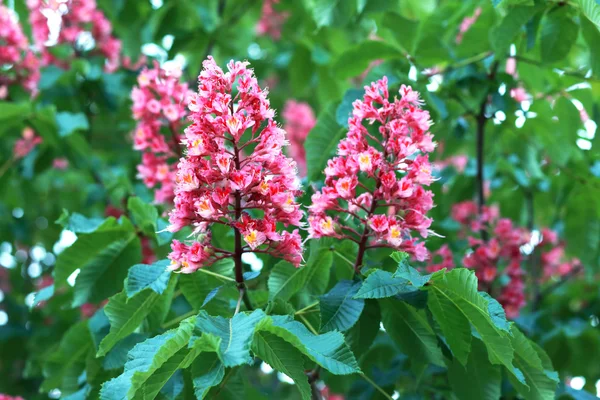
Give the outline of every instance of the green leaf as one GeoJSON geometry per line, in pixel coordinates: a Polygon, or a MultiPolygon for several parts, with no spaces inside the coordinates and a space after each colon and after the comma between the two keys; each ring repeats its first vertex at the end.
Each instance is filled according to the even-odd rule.
{"type": "Polygon", "coordinates": [[[130,268],[125,285],[125,288],[128,298],[132,297],[136,294],[147,288],[148,288],[161,295],[166,289],[172,272],[167,269],[169,263],[168,259],[155,262],[151,265],[141,264],[136,264],[130,268]]]}
{"type": "Polygon", "coordinates": [[[583,36],[589,48],[590,54],[590,65],[594,74],[597,76],[600,76],[600,33],[597,26],[592,23],[585,18],[581,18],[581,24],[583,36]]]}
{"type": "MultiPolygon", "coordinates": [[[[527,385],[525,385],[511,374],[509,378],[516,390],[527,400],[541,400],[554,399],[554,395],[557,387],[558,380],[557,376],[546,369],[538,352],[539,347],[535,347],[513,324],[512,329],[513,341],[512,341],[515,351],[515,366],[522,372],[526,379],[527,385]]],[[[542,351],[547,363],[550,362],[542,351]]]]}
{"type": "Polygon", "coordinates": [[[360,299],[353,299],[353,297],[358,291],[361,286],[360,282],[344,281],[339,281],[329,292],[320,298],[321,324],[320,332],[326,332],[334,330],[345,331],[351,328],[358,320],[364,308],[364,300],[360,299]]]}
{"type": "Polygon", "coordinates": [[[330,279],[330,272],[333,261],[333,254],[327,245],[321,241],[315,240],[311,240],[310,253],[306,265],[302,268],[306,283],[305,287],[308,292],[315,295],[323,294],[326,290],[330,279]]]}
{"type": "Polygon", "coordinates": [[[272,270],[268,280],[269,298],[270,301],[277,299],[287,301],[295,294],[304,287],[305,281],[305,273],[302,268],[297,268],[285,261],[280,261],[272,270]]]}
{"type": "Polygon", "coordinates": [[[89,129],[89,124],[86,115],[82,113],[60,112],[56,112],[56,122],[59,128],[59,135],[63,137],[67,136],[78,130],[84,130],[84,131],[89,129]]]}
{"type": "Polygon", "coordinates": [[[501,367],[490,364],[487,354],[485,346],[481,341],[476,339],[472,342],[470,351],[466,365],[455,360],[448,365],[448,378],[453,392],[459,400],[501,399],[501,367]]]}
{"type": "Polygon", "coordinates": [[[104,310],[110,322],[110,329],[109,333],[101,342],[97,354],[98,357],[106,354],[117,342],[135,331],[142,322],[151,311],[153,307],[159,300],[162,296],[150,289],[145,289],[128,299],[127,293],[123,291],[110,299],[104,310]]]}
{"type": "Polygon", "coordinates": [[[600,7],[595,0],[577,0],[578,3],[582,12],[587,18],[590,21],[596,26],[596,28],[600,30],[600,7]]]}
{"type": "Polygon", "coordinates": [[[435,320],[439,325],[448,345],[454,356],[462,365],[466,365],[471,346],[472,337],[470,324],[467,318],[461,313],[450,299],[436,291],[430,291],[428,298],[428,306],[435,320]]]}
{"type": "Polygon", "coordinates": [[[0,101],[0,120],[4,123],[13,119],[18,119],[20,120],[29,114],[31,110],[31,104],[33,103],[27,102],[16,103],[10,102],[6,102],[0,101]]]}
{"type": "Polygon", "coordinates": [[[30,308],[34,308],[42,302],[49,300],[53,296],[55,291],[54,289],[54,285],[50,285],[41,289],[37,292],[35,294],[34,300],[30,308]]]}
{"type": "Polygon", "coordinates": [[[546,14],[542,22],[541,33],[541,55],[542,61],[549,63],[560,61],[566,57],[570,51],[578,36],[579,25],[572,20],[568,14],[568,7],[558,7],[546,14]]]}
{"type": "Polygon", "coordinates": [[[354,354],[358,357],[367,352],[373,343],[380,329],[381,313],[378,301],[369,299],[365,301],[365,307],[358,321],[346,334],[346,340],[354,354]]]}
{"type": "Polygon", "coordinates": [[[257,331],[265,331],[270,332],[280,337],[292,345],[315,362],[330,372],[335,375],[346,375],[360,372],[360,369],[353,354],[348,347],[344,340],[344,336],[340,333],[335,331],[319,335],[309,332],[305,325],[299,322],[295,321],[289,316],[272,316],[263,319],[256,327],[257,331]]]}
{"type": "Polygon", "coordinates": [[[41,390],[47,391],[58,388],[65,394],[74,393],[79,389],[79,384],[78,380],[85,368],[85,362],[88,353],[93,350],[93,345],[86,321],[82,321],[72,326],[63,336],[57,349],[50,353],[43,366],[43,372],[45,379],[41,386],[41,390]]]}
{"type": "Polygon", "coordinates": [[[462,268],[457,268],[447,273],[434,275],[427,287],[430,291],[430,296],[433,295],[440,299],[444,298],[445,312],[450,313],[452,317],[462,314],[477,331],[487,348],[490,361],[494,364],[502,364],[515,376],[519,375],[512,363],[514,353],[509,335],[496,327],[488,311],[488,301],[477,292],[478,282],[473,271],[462,268]],[[455,307],[448,308],[450,304],[455,307]]]}
{"type": "Polygon", "coordinates": [[[499,302],[495,299],[485,292],[479,292],[479,294],[485,298],[488,302],[488,311],[492,320],[497,328],[506,332],[509,333],[511,332],[511,324],[507,321],[505,312],[503,308],[499,302]]]}
{"type": "Polygon", "coordinates": [[[192,364],[192,378],[194,390],[197,399],[204,399],[211,387],[218,385],[223,380],[225,368],[223,364],[216,353],[212,352],[206,352],[200,354],[192,364]]]}
{"type": "Polygon", "coordinates": [[[271,333],[258,331],[255,335],[252,346],[253,352],[261,359],[268,364],[274,369],[285,374],[293,379],[301,395],[302,399],[307,400],[311,400],[311,389],[305,372],[303,356],[296,348],[279,337],[271,333]]]}
{"type": "Polygon", "coordinates": [[[341,25],[347,23],[353,14],[357,12],[354,2],[339,0],[313,0],[312,4],[310,4],[310,8],[314,20],[318,28],[333,25],[341,25]]]}
{"type": "Polygon", "coordinates": [[[104,222],[105,220],[98,218],[88,218],[78,213],[74,213],[70,214],[67,210],[63,210],[63,212],[59,218],[56,223],[71,231],[75,233],[91,233],[98,229],[104,222]]]}
{"type": "Polygon", "coordinates": [[[250,348],[256,325],[266,316],[262,310],[256,310],[249,314],[243,312],[235,315],[230,319],[219,316],[215,317],[210,316],[203,310],[197,315],[196,324],[198,330],[204,333],[208,333],[222,339],[218,354],[225,367],[231,367],[251,363],[250,348]]]}
{"type": "Polygon", "coordinates": [[[113,242],[103,249],[89,262],[82,268],[76,279],[74,288],[73,307],[80,306],[87,302],[99,302],[120,291],[123,287],[122,282],[126,274],[129,267],[139,261],[141,257],[141,245],[138,237],[134,232],[130,232],[128,235],[121,239],[113,242]]]}
{"type": "Polygon", "coordinates": [[[516,6],[511,8],[507,14],[502,20],[498,26],[490,30],[490,38],[493,48],[498,52],[507,51],[510,44],[514,42],[514,40],[518,33],[522,31],[522,27],[533,17],[535,13],[539,11],[540,7],[516,6]]]}
{"type": "MultiPolygon", "coordinates": [[[[229,312],[230,308],[229,293],[223,289],[219,289],[221,294],[205,305],[204,302],[212,291],[218,287],[222,287],[224,281],[213,276],[201,273],[195,273],[193,274],[181,274],[179,281],[179,286],[185,298],[195,310],[199,310],[204,307],[210,314],[223,314],[229,312]]],[[[233,261],[229,260],[232,262],[226,263],[233,269],[233,261]]],[[[233,289],[237,293],[237,289],[233,289]]],[[[214,265],[209,268],[214,268],[214,265]]]]}
{"type": "MultiPolygon", "coordinates": [[[[169,365],[169,361],[183,348],[188,344],[194,328],[195,317],[182,321],[179,327],[137,344],[128,354],[128,360],[125,366],[123,374],[105,383],[100,393],[100,400],[132,399],[136,397],[136,393],[141,389],[150,391],[148,398],[153,398],[150,392],[158,391],[149,378],[164,365],[169,365]]],[[[141,398],[147,398],[144,394],[141,398]]]]}
{"type": "Polygon", "coordinates": [[[437,338],[424,313],[401,301],[389,299],[381,299],[380,302],[383,324],[386,331],[398,346],[402,352],[415,360],[426,362],[441,366],[444,366],[443,356],[438,344],[437,338]]]}
{"type": "Polygon", "coordinates": [[[404,258],[395,260],[399,263],[397,270],[396,270],[393,275],[394,278],[403,278],[407,280],[415,287],[420,288],[424,286],[428,282],[433,274],[423,275],[418,271],[414,268],[409,265],[406,259],[408,255],[404,258]]]}
{"type": "Polygon", "coordinates": [[[354,296],[354,298],[370,299],[377,299],[391,297],[403,293],[413,292],[417,290],[410,283],[407,279],[399,277],[394,277],[392,273],[379,269],[369,274],[358,291],[354,296]]]}
{"type": "Polygon", "coordinates": [[[337,124],[336,117],[336,111],[337,107],[334,105],[330,105],[319,116],[316,125],[309,133],[304,144],[306,152],[307,170],[307,177],[309,181],[318,179],[325,167],[328,159],[334,154],[338,143],[345,134],[345,130],[337,124]]]}
{"type": "Polygon", "coordinates": [[[353,106],[353,102],[358,99],[362,99],[364,94],[364,90],[354,89],[349,89],[344,95],[342,101],[337,108],[336,113],[336,120],[339,125],[348,128],[348,120],[352,115],[353,106]]]}
{"type": "Polygon", "coordinates": [[[402,58],[403,54],[401,50],[382,41],[365,41],[345,52],[336,60],[333,67],[337,75],[341,78],[351,78],[359,75],[368,68],[370,63],[375,60],[385,60],[395,58],[402,58]]]}
{"type": "Polygon", "coordinates": [[[128,209],[132,217],[133,221],[142,231],[147,237],[155,237],[157,230],[158,212],[156,208],[150,204],[146,203],[138,197],[130,197],[128,201],[128,209]]]}
{"type": "Polygon", "coordinates": [[[419,22],[408,19],[393,12],[385,12],[383,20],[383,26],[390,30],[398,44],[402,46],[409,54],[414,54],[416,44],[419,36],[416,34],[419,24],[419,22]]]}

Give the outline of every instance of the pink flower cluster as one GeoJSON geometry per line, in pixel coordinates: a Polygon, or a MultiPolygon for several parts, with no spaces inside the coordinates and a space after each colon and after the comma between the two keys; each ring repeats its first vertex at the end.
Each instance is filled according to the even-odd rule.
{"type": "Polygon", "coordinates": [[[512,220],[500,217],[496,206],[482,208],[482,216],[478,217],[477,206],[474,202],[466,201],[455,205],[452,210],[452,217],[464,226],[464,232],[468,234],[468,240],[471,251],[463,258],[462,263],[464,267],[473,269],[479,281],[480,289],[495,295],[493,284],[501,284],[496,297],[503,306],[508,317],[515,318],[519,315],[520,310],[526,303],[522,264],[524,257],[521,251],[521,247],[530,242],[531,235],[528,230],[513,226],[512,220]],[[486,241],[476,236],[481,230],[486,230],[492,237],[486,241]]]}
{"type": "Polygon", "coordinates": [[[15,16],[13,12],[7,7],[2,4],[2,0],[0,0],[0,70],[2,71],[0,75],[0,99],[6,98],[8,94],[8,86],[15,84],[21,85],[28,92],[32,95],[36,95],[37,91],[37,86],[40,78],[39,61],[29,49],[29,42],[15,16]]]}
{"type": "Polygon", "coordinates": [[[437,169],[442,170],[446,168],[451,166],[459,173],[463,173],[468,163],[468,157],[463,154],[458,154],[460,155],[455,155],[445,159],[436,161],[433,164],[437,169]]]}
{"type": "Polygon", "coordinates": [[[359,244],[359,253],[356,268],[361,265],[360,252],[373,247],[386,247],[407,252],[420,261],[426,260],[428,254],[423,242],[419,242],[413,235],[416,231],[421,237],[427,238],[432,220],[425,215],[433,206],[433,193],[423,188],[433,181],[427,154],[436,148],[429,130],[431,124],[428,112],[421,109],[422,102],[418,93],[403,84],[400,90],[401,98],[389,101],[388,83],[386,77],[365,87],[364,99],[354,101],[347,135],[338,145],[337,156],[329,160],[324,172],[326,177],[324,187],[312,196],[312,204],[309,208],[309,237],[316,238],[325,236],[351,240],[359,244]]]}
{"type": "Polygon", "coordinates": [[[571,259],[567,259],[565,255],[565,241],[560,241],[557,233],[547,228],[543,228],[541,232],[542,236],[542,240],[537,247],[540,248],[540,257],[542,273],[542,280],[548,280],[557,277],[561,277],[574,272],[582,267],[580,260],[576,258],[571,259]]]}
{"type": "Polygon", "coordinates": [[[91,47],[95,53],[99,53],[106,58],[105,71],[114,72],[120,64],[121,42],[112,35],[112,26],[102,11],[97,8],[96,0],[27,0],[27,6],[30,12],[29,19],[32,29],[35,44],[42,55],[42,61],[44,65],[53,64],[66,68],[70,65],[67,60],[58,60],[47,48],[61,44],[67,44],[73,47],[75,53],[81,53],[91,47]],[[51,32],[49,24],[49,18],[61,20],[58,32],[51,32]]]}
{"type": "Polygon", "coordinates": [[[465,17],[461,22],[459,27],[459,31],[455,39],[456,44],[460,44],[461,43],[466,33],[478,19],[482,12],[482,7],[477,7],[474,12],[472,16],[465,17]]]}
{"type": "Polygon", "coordinates": [[[242,252],[261,252],[285,259],[298,267],[302,260],[302,243],[297,229],[292,232],[282,231],[277,224],[299,226],[303,215],[294,197],[300,194],[295,162],[282,154],[282,147],[287,144],[285,131],[277,126],[273,119],[275,112],[270,106],[266,91],[262,90],[247,62],[230,62],[225,73],[210,56],[203,63],[203,69],[199,77],[199,91],[189,103],[192,123],[185,131],[186,157],[181,159],[178,165],[175,193],[175,209],[170,212],[170,231],[177,231],[188,224],[194,227],[195,239],[190,243],[173,242],[170,257],[173,264],[172,269],[185,273],[190,273],[219,259],[230,257],[240,257],[242,252]],[[238,242],[234,252],[212,246],[210,226],[214,224],[222,224],[234,229],[238,242]],[[241,246],[242,237],[246,244],[241,246]],[[243,152],[250,154],[244,158],[243,152]]]}
{"type": "Polygon", "coordinates": [[[15,159],[19,159],[23,158],[29,154],[36,146],[42,142],[42,138],[36,135],[32,128],[26,127],[22,133],[22,137],[16,141],[13,150],[13,156],[15,159]]]}
{"type": "Polygon", "coordinates": [[[22,397],[18,396],[12,396],[5,394],[0,394],[0,400],[24,400],[22,397]]]}
{"type": "Polygon", "coordinates": [[[275,10],[275,4],[278,4],[280,0],[264,0],[263,2],[261,16],[257,24],[256,29],[257,34],[261,36],[269,36],[275,40],[279,40],[281,37],[281,30],[283,25],[289,16],[289,13],[275,10]]]}
{"type": "Polygon", "coordinates": [[[179,83],[181,71],[177,70],[165,71],[156,62],[153,68],[142,70],[138,77],[138,86],[134,86],[131,95],[133,102],[132,108],[133,116],[137,123],[133,136],[134,149],[143,152],[142,161],[138,168],[138,176],[148,188],[155,188],[155,203],[171,203],[174,197],[175,173],[175,161],[181,154],[180,135],[183,125],[182,121],[188,116],[186,105],[192,94],[186,83],[179,83]],[[167,131],[169,138],[165,137],[163,130],[167,131]]]}
{"type": "Polygon", "coordinates": [[[288,100],[285,105],[282,115],[284,122],[284,129],[288,134],[290,145],[288,151],[289,155],[295,160],[298,166],[300,176],[306,176],[306,153],[304,147],[304,142],[309,133],[316,124],[316,119],[313,111],[309,104],[292,100],[288,100]]]}

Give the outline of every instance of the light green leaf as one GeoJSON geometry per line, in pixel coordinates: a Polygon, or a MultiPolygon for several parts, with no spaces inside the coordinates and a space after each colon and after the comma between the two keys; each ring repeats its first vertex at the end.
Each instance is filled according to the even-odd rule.
{"type": "Polygon", "coordinates": [[[59,218],[56,223],[71,231],[75,233],[91,233],[93,232],[104,223],[105,220],[98,218],[88,218],[78,213],[74,213],[70,214],[67,210],[63,210],[63,212],[59,218]]]}
{"type": "Polygon", "coordinates": [[[268,280],[269,296],[269,300],[273,300],[278,298],[284,301],[288,300],[301,289],[302,289],[305,283],[305,274],[302,269],[294,267],[293,265],[285,261],[280,261],[272,270],[268,280]]]}
{"type": "Polygon", "coordinates": [[[488,311],[492,320],[497,328],[506,332],[509,333],[511,332],[511,324],[507,321],[505,312],[501,304],[495,299],[485,292],[479,292],[479,294],[485,298],[488,302],[488,311]]]}
{"type": "Polygon", "coordinates": [[[262,310],[256,310],[249,314],[243,312],[237,314],[230,319],[219,316],[215,317],[209,316],[205,311],[201,311],[198,315],[196,321],[196,326],[199,331],[204,333],[208,333],[217,337],[221,338],[220,348],[218,354],[225,367],[232,367],[244,364],[249,364],[253,361],[250,355],[250,348],[256,325],[266,316],[262,310]]]}
{"type": "Polygon", "coordinates": [[[86,321],[82,321],[74,325],[65,333],[56,350],[50,353],[43,366],[43,372],[45,379],[41,386],[41,390],[47,391],[58,388],[64,393],[68,394],[76,392],[79,388],[78,380],[85,368],[86,358],[89,352],[93,350],[93,345],[86,321]]]}
{"type": "Polygon", "coordinates": [[[455,359],[448,367],[448,378],[454,394],[460,400],[501,399],[501,379],[502,375],[500,366],[492,365],[489,361],[485,346],[480,340],[474,339],[471,345],[472,348],[469,354],[467,363],[460,363],[455,359]]]}
{"type": "Polygon", "coordinates": [[[337,75],[341,78],[348,78],[360,75],[369,65],[373,60],[384,60],[403,57],[402,50],[382,41],[364,41],[345,52],[336,60],[333,67],[337,75]]]}
{"type": "Polygon", "coordinates": [[[370,299],[377,299],[391,297],[402,293],[415,292],[417,289],[413,287],[407,279],[399,277],[394,277],[392,273],[378,269],[367,276],[359,290],[354,296],[355,298],[370,299]]]}
{"type": "Polygon", "coordinates": [[[594,0],[577,0],[578,3],[582,12],[596,27],[596,28],[600,30],[600,5],[594,0]]]}
{"type": "Polygon", "coordinates": [[[336,105],[333,104],[328,107],[319,115],[316,125],[309,133],[304,145],[306,151],[307,173],[307,177],[309,181],[318,179],[325,167],[328,159],[334,154],[338,143],[345,134],[345,130],[336,122],[336,105]]]}
{"type": "MultiPolygon", "coordinates": [[[[409,281],[414,287],[419,288],[423,287],[431,278],[432,274],[423,275],[418,271],[414,268],[409,265],[407,260],[408,256],[405,252],[406,255],[399,258],[397,256],[395,259],[398,263],[398,267],[392,276],[395,278],[403,278],[409,281]]],[[[392,256],[399,254],[400,253],[394,253],[392,256]]]]}
{"type": "Polygon", "coordinates": [[[84,131],[89,129],[89,124],[86,115],[82,113],[60,112],[56,112],[56,122],[59,128],[59,135],[63,137],[67,136],[78,130],[84,130],[84,131]]]}
{"type": "Polygon", "coordinates": [[[511,7],[507,15],[502,20],[498,26],[490,30],[490,39],[494,49],[499,52],[507,52],[510,45],[514,40],[517,34],[521,32],[523,27],[540,9],[539,7],[521,6],[511,7]]]}
{"type": "MultiPolygon", "coordinates": [[[[589,48],[590,54],[590,65],[594,74],[597,76],[600,76],[600,33],[597,26],[585,18],[581,18],[581,24],[583,36],[589,48]]],[[[600,16],[599,19],[600,22],[600,16]]]]}
{"type": "Polygon", "coordinates": [[[342,334],[334,331],[319,335],[309,332],[305,325],[299,322],[295,321],[289,316],[272,316],[263,319],[257,326],[257,331],[265,331],[270,332],[280,337],[292,345],[315,362],[335,375],[346,375],[361,372],[354,356],[345,342],[342,334]]]}
{"type": "Polygon", "coordinates": [[[30,113],[32,103],[26,102],[17,103],[0,101],[0,120],[4,123],[13,119],[17,119],[20,120],[25,117],[30,113]]]}
{"type": "Polygon", "coordinates": [[[162,296],[150,289],[146,289],[128,299],[126,292],[124,291],[112,297],[109,301],[104,310],[110,322],[110,332],[101,342],[96,356],[103,356],[120,340],[125,337],[134,332],[151,311],[153,307],[159,300],[162,296]]]}
{"type": "Polygon", "coordinates": [[[157,232],[158,212],[155,206],[146,203],[138,197],[130,197],[128,201],[128,209],[132,217],[133,221],[142,231],[147,237],[155,237],[157,232]]]}
{"type": "Polygon", "coordinates": [[[415,360],[423,362],[428,362],[440,366],[444,366],[443,356],[441,350],[438,346],[437,338],[424,313],[401,301],[390,299],[381,299],[380,302],[383,324],[386,331],[398,346],[402,352],[415,360]]]}
{"type": "Polygon", "coordinates": [[[147,288],[148,288],[161,295],[166,289],[170,279],[171,273],[167,268],[169,264],[169,260],[162,260],[156,262],[151,265],[141,264],[136,264],[130,268],[125,285],[127,296],[129,298],[147,288]]]}
{"type": "Polygon", "coordinates": [[[526,386],[512,375],[509,376],[510,381],[520,394],[527,400],[547,400],[554,399],[554,394],[556,390],[558,381],[557,377],[546,369],[538,352],[538,348],[545,357],[546,367],[550,367],[548,358],[539,347],[535,347],[513,324],[512,328],[513,340],[512,342],[515,350],[515,365],[523,374],[526,380],[527,384],[526,386]]]}
{"type": "Polygon", "coordinates": [[[320,332],[326,332],[334,330],[345,331],[351,328],[358,320],[364,308],[364,300],[353,298],[361,286],[360,282],[355,282],[347,281],[340,281],[326,294],[320,297],[321,325],[320,332]]]}
{"type": "Polygon", "coordinates": [[[542,22],[541,33],[541,56],[543,61],[549,63],[560,61],[566,57],[570,51],[578,36],[579,25],[575,23],[568,14],[568,7],[558,7],[547,13],[542,22]]]}
{"type": "Polygon", "coordinates": [[[514,353],[509,334],[498,329],[492,320],[488,310],[488,301],[477,292],[478,282],[473,271],[462,268],[457,268],[447,273],[434,275],[427,287],[430,291],[431,296],[434,292],[438,299],[444,298],[444,304],[453,304],[452,315],[460,312],[471,324],[479,334],[488,351],[490,362],[504,365],[508,371],[518,377],[518,375],[512,362],[514,353]]]}
{"type": "Polygon", "coordinates": [[[143,398],[153,398],[150,393],[161,389],[147,380],[164,365],[170,365],[169,361],[175,356],[176,361],[181,361],[177,355],[180,350],[185,348],[189,342],[194,328],[195,317],[182,321],[179,327],[137,344],[128,354],[128,360],[125,366],[123,374],[105,383],[102,387],[100,394],[100,400],[133,399],[141,388],[149,390],[149,396],[139,396],[143,398]]]}
{"type": "Polygon", "coordinates": [[[225,368],[223,364],[216,353],[212,352],[206,352],[200,354],[192,364],[192,378],[194,390],[197,399],[201,400],[205,398],[211,388],[219,384],[223,380],[225,368]]]}
{"type": "Polygon", "coordinates": [[[271,333],[258,331],[255,335],[252,346],[253,352],[261,359],[268,364],[274,369],[285,374],[294,380],[303,400],[311,400],[311,389],[305,372],[303,356],[296,348],[279,337],[271,333]]]}

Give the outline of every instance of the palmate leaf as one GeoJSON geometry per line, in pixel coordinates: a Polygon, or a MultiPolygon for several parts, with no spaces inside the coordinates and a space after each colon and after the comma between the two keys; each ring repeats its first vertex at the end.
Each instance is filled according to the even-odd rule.
{"type": "Polygon", "coordinates": [[[345,280],[339,282],[326,294],[320,297],[321,325],[320,332],[328,332],[334,330],[345,331],[351,328],[358,320],[364,308],[364,300],[353,298],[361,286],[361,282],[354,282],[345,280]]]}
{"type": "Polygon", "coordinates": [[[444,366],[443,356],[441,350],[438,346],[438,341],[436,336],[426,317],[425,313],[416,309],[402,301],[390,299],[383,299],[378,301],[380,302],[383,325],[386,331],[402,351],[404,353],[416,360],[428,362],[440,366],[444,366]]]}
{"type": "Polygon", "coordinates": [[[302,323],[295,321],[289,316],[272,316],[263,319],[257,326],[255,330],[269,332],[280,337],[292,345],[315,362],[335,375],[346,375],[354,373],[359,373],[360,369],[354,356],[345,342],[342,334],[334,331],[319,335],[312,334],[302,323]]]}
{"type": "Polygon", "coordinates": [[[354,298],[367,299],[378,299],[390,297],[403,293],[413,292],[419,290],[412,286],[408,280],[402,277],[395,277],[390,272],[378,269],[367,276],[359,290],[354,296],[354,298]]]}
{"type": "Polygon", "coordinates": [[[530,341],[513,325],[511,330],[513,337],[513,344],[515,351],[515,366],[522,372],[526,379],[527,385],[525,385],[515,377],[509,374],[510,381],[520,394],[527,400],[545,400],[554,399],[554,397],[558,382],[558,377],[556,373],[552,371],[552,366],[549,359],[543,350],[538,346],[530,341]]]}
{"type": "Polygon", "coordinates": [[[252,346],[253,351],[257,356],[276,370],[285,374],[294,380],[303,400],[311,400],[311,389],[305,372],[303,356],[296,348],[281,338],[271,333],[263,331],[260,331],[255,334],[252,346]]]}
{"type": "Polygon", "coordinates": [[[194,361],[192,365],[192,378],[195,395],[197,399],[203,399],[208,393],[211,388],[219,384],[224,379],[225,368],[223,364],[216,353],[212,352],[203,352],[194,361]]]}
{"type": "MultiPolygon", "coordinates": [[[[100,393],[100,400],[132,399],[137,397],[146,398],[137,393],[140,389],[149,390],[153,393],[160,391],[151,382],[146,383],[150,377],[177,354],[182,349],[186,350],[194,329],[195,323],[195,316],[183,321],[177,328],[137,344],[128,354],[128,360],[125,366],[123,374],[105,383],[100,393]]],[[[180,358],[176,357],[175,363],[181,363],[180,358]]]]}
{"type": "Polygon", "coordinates": [[[427,287],[430,292],[430,296],[435,296],[443,306],[441,315],[439,308],[431,308],[433,314],[440,325],[443,333],[455,338],[449,344],[453,353],[465,355],[465,332],[463,328],[460,335],[456,335],[455,326],[450,324],[451,318],[459,318],[461,314],[477,331],[487,348],[490,362],[504,365],[510,373],[525,384],[524,380],[519,370],[514,367],[513,362],[514,351],[511,344],[511,339],[509,334],[496,327],[489,312],[489,304],[487,299],[478,293],[477,288],[478,284],[477,279],[473,271],[462,268],[457,268],[447,273],[434,275],[427,287]]]}
{"type": "Polygon", "coordinates": [[[480,340],[474,339],[471,344],[471,349],[466,363],[459,363],[456,358],[448,367],[448,378],[454,394],[460,400],[500,399],[501,395],[501,367],[497,365],[492,365],[489,361],[485,345],[480,340]]]}
{"type": "Polygon", "coordinates": [[[249,364],[253,361],[250,355],[250,349],[256,325],[266,316],[262,310],[256,310],[249,314],[245,313],[239,313],[230,318],[225,318],[220,316],[214,317],[208,315],[205,311],[201,311],[196,318],[196,327],[199,332],[210,334],[221,339],[218,354],[225,367],[232,367],[244,364],[249,364]]]}
{"type": "Polygon", "coordinates": [[[117,342],[135,331],[142,322],[150,313],[155,305],[159,302],[161,295],[149,288],[141,291],[129,299],[124,291],[112,297],[104,309],[104,311],[110,322],[110,330],[107,336],[102,339],[96,356],[104,356],[117,342]]]}
{"type": "Polygon", "coordinates": [[[47,391],[58,388],[65,394],[74,393],[79,389],[79,377],[85,368],[86,358],[89,352],[93,351],[93,344],[92,339],[88,330],[88,321],[82,321],[71,327],[64,335],[57,349],[53,351],[46,361],[43,366],[43,371],[45,379],[41,387],[42,390],[47,391]]]}
{"type": "Polygon", "coordinates": [[[142,264],[136,264],[129,269],[125,287],[128,298],[130,298],[136,294],[147,288],[148,288],[161,295],[166,289],[168,285],[171,273],[171,272],[166,269],[169,264],[169,260],[161,260],[150,265],[142,264]]]}

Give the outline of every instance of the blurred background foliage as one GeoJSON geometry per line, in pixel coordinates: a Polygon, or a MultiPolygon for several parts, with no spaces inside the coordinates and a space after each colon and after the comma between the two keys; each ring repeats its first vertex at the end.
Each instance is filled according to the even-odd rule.
{"type": "MultiPolygon", "coordinates": [[[[272,106],[280,112],[288,98],[308,102],[318,115],[318,124],[307,141],[309,168],[305,185],[308,197],[334,147],[323,145],[323,137],[334,143],[342,136],[352,101],[360,96],[363,85],[386,74],[393,88],[408,83],[420,91],[434,122],[432,130],[439,145],[433,160],[442,161],[458,155],[469,158],[464,169],[449,167],[437,172],[433,229],[442,236],[427,241],[432,251],[444,243],[457,250],[465,247],[457,225],[450,217],[452,204],[477,197],[477,130],[482,118],[485,131],[483,173],[489,192],[487,203],[499,205],[501,215],[533,230],[551,226],[566,242],[566,253],[581,260],[586,278],[552,282],[541,302],[524,309],[516,323],[547,351],[563,382],[557,395],[581,400],[592,396],[567,385],[577,376],[576,387],[595,394],[600,376],[600,285],[598,277],[600,254],[600,145],[596,129],[600,119],[600,7],[595,0],[281,0],[274,9],[287,15],[279,38],[256,34],[263,2],[255,0],[98,0],[98,5],[113,25],[114,35],[123,41],[123,54],[135,60],[143,54],[162,63],[183,64],[185,79],[194,90],[202,61],[211,53],[221,66],[230,59],[249,59],[261,83],[269,87],[272,106]],[[477,14],[474,22],[458,41],[461,23],[477,14]],[[526,99],[515,99],[514,89],[524,89],[526,99]]],[[[52,65],[42,68],[39,96],[32,100],[20,89],[10,90],[10,100],[0,101],[0,174],[0,391],[30,399],[60,396],[51,382],[41,385],[49,356],[68,363],[69,351],[56,349],[63,333],[82,317],[79,308],[71,308],[73,289],[69,284],[59,288],[45,307],[34,306],[34,294],[44,287],[44,278],[51,275],[59,254],[73,242],[77,229],[68,223],[75,212],[90,218],[105,218],[108,208],[125,210],[132,194],[150,203],[153,195],[134,177],[140,154],[132,150],[130,96],[138,72],[122,68],[110,73],[103,71],[103,58],[81,53],[64,69],[52,65]],[[44,141],[21,160],[13,161],[13,146],[25,127],[31,127],[44,141]],[[57,169],[52,162],[60,157],[69,161],[67,169],[57,169]]],[[[408,361],[383,334],[360,360],[363,369],[375,370],[375,379],[381,386],[394,385],[404,398],[448,398],[447,383],[428,379],[437,372],[408,361]]],[[[243,375],[269,397],[294,398],[298,395],[291,386],[248,366],[243,375]]],[[[358,378],[324,376],[332,390],[357,399],[375,398],[377,392],[358,378]]],[[[170,238],[154,237],[152,246],[158,258],[165,258],[170,238]]],[[[27,34],[31,33],[23,0],[14,0],[13,5],[27,34]]],[[[141,261],[138,238],[123,265],[128,267],[141,261]]],[[[189,304],[173,302],[171,313],[175,317],[189,310],[189,304]]],[[[121,289],[107,287],[93,298],[96,303],[121,289]]],[[[370,263],[381,263],[390,252],[372,253],[370,263]]],[[[343,277],[344,271],[334,260],[333,276],[343,277]]],[[[263,258],[264,270],[270,270],[276,261],[263,258]]],[[[265,272],[256,287],[265,289],[265,272]]],[[[75,360],[85,368],[92,360],[75,360]]],[[[122,222],[121,232],[134,232],[122,222]]]]}

